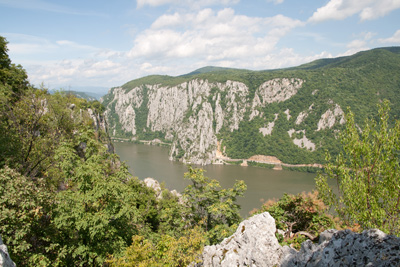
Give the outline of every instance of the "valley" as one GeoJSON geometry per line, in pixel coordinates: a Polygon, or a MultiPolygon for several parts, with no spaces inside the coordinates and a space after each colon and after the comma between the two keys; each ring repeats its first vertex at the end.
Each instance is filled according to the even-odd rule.
{"type": "Polygon", "coordinates": [[[170,146],[169,159],[189,163],[204,165],[222,163],[224,158],[229,158],[232,162],[250,158],[257,155],[275,157],[278,161],[291,166],[297,165],[324,164],[325,152],[329,151],[333,156],[338,153],[338,137],[345,124],[345,113],[349,107],[355,114],[356,121],[361,127],[366,118],[375,118],[377,111],[377,104],[388,98],[393,106],[392,113],[396,118],[400,113],[400,77],[395,74],[400,72],[400,48],[393,47],[375,49],[340,58],[326,59],[319,60],[293,68],[264,71],[256,71],[211,67],[203,68],[185,75],[175,77],[155,75],[131,81],[119,87],[111,88],[108,94],[103,97],[102,101],[112,137],[133,141],[144,140],[150,143],[161,142],[170,146]]]}

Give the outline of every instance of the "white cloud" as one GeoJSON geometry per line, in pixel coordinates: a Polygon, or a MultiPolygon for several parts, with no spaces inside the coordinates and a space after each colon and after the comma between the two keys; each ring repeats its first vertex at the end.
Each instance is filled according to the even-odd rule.
{"type": "Polygon", "coordinates": [[[117,51],[105,50],[67,40],[51,41],[47,39],[30,35],[10,33],[0,34],[5,36],[9,42],[8,46],[10,58],[12,58],[13,63],[20,64],[26,69],[31,83],[37,85],[43,82],[59,89],[63,86],[68,85],[88,85],[92,84],[99,85],[118,85],[125,80],[127,75],[126,64],[122,63],[124,54],[117,51]],[[69,58],[69,60],[64,59],[69,58]]]}
{"type": "Polygon", "coordinates": [[[378,39],[378,42],[388,44],[388,43],[395,44],[400,44],[400,30],[397,30],[394,34],[394,35],[388,38],[380,39],[378,39]]]}
{"type": "Polygon", "coordinates": [[[158,61],[187,58],[210,61],[209,64],[216,63],[215,61],[230,60],[240,58],[244,60],[249,60],[249,58],[261,56],[275,49],[276,43],[292,29],[304,25],[301,21],[292,19],[281,15],[265,18],[244,16],[235,14],[234,9],[226,8],[217,12],[210,9],[204,9],[197,12],[181,13],[176,13],[169,15],[164,15],[159,18],[152,24],[151,28],[144,31],[135,39],[134,46],[128,54],[129,57],[139,59],[143,57],[157,59],[158,61]]]}
{"type": "Polygon", "coordinates": [[[60,89],[60,87],[71,85],[79,85],[83,86],[94,85],[100,85],[109,86],[113,84],[118,86],[123,81],[127,72],[126,68],[123,64],[109,60],[101,60],[91,59],[83,60],[75,59],[73,60],[64,60],[59,62],[55,62],[38,66],[28,66],[27,69],[31,83],[38,84],[44,82],[52,88],[60,89]]]}
{"type": "Polygon", "coordinates": [[[355,14],[359,14],[361,20],[370,20],[378,18],[384,16],[394,10],[400,8],[400,0],[378,0],[380,1],[372,0],[330,0],[326,5],[322,7],[317,9],[314,13],[309,19],[309,21],[314,22],[319,22],[327,20],[342,20],[355,14]]]}
{"type": "Polygon", "coordinates": [[[200,8],[208,6],[223,5],[228,6],[226,5],[236,4],[241,0],[137,0],[137,8],[141,8],[145,6],[150,6],[154,7],[168,4],[172,5],[183,6],[187,6],[193,8],[200,8]]]}
{"type": "Polygon", "coordinates": [[[35,84],[45,82],[54,87],[62,85],[93,85],[116,86],[135,78],[141,77],[151,74],[161,74],[178,75],[187,73],[197,68],[211,65],[227,67],[257,69],[267,69],[284,67],[303,63],[311,58],[303,58],[289,50],[276,48],[279,40],[294,28],[304,26],[303,22],[280,15],[265,18],[259,17],[252,17],[235,14],[234,9],[226,8],[219,11],[204,9],[196,11],[178,12],[161,16],[147,29],[137,33],[132,49],[127,52],[122,52],[100,49],[66,40],[61,40],[54,42],[43,40],[37,43],[45,43],[53,49],[53,54],[60,53],[65,50],[74,51],[75,59],[69,60],[53,59],[40,67],[36,65],[26,65],[30,80],[35,84]]]}
{"type": "Polygon", "coordinates": [[[373,37],[371,36],[374,34],[370,33],[364,33],[361,35],[362,39],[356,39],[350,42],[346,45],[347,49],[344,53],[340,53],[340,54],[336,56],[340,57],[343,56],[347,56],[352,55],[358,52],[363,51],[370,49],[368,45],[368,40],[373,37]]]}

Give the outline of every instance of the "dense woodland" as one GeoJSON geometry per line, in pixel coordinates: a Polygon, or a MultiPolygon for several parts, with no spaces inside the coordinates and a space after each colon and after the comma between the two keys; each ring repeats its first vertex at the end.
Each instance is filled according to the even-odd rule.
{"type": "MultiPolygon", "coordinates": [[[[185,266],[198,259],[204,245],[217,243],[233,233],[241,219],[236,201],[246,191],[246,185],[238,180],[232,188],[222,189],[217,181],[207,178],[201,169],[189,168],[184,178],[192,182],[179,197],[164,189],[159,195],[136,178],[131,176],[127,168],[114,153],[106,129],[95,126],[93,116],[101,120],[103,108],[99,102],[84,100],[62,91],[51,94],[44,88],[35,88],[28,83],[27,75],[22,66],[13,64],[7,54],[7,43],[4,37],[0,38],[0,234],[17,266],[185,266]]],[[[391,222],[379,224],[389,207],[382,207],[382,195],[373,195],[373,182],[363,192],[371,196],[367,206],[373,209],[371,214],[377,214],[372,225],[365,222],[365,218],[372,211],[367,209],[361,218],[344,214],[339,221],[326,213],[329,205],[334,204],[334,195],[324,184],[326,175],[320,174],[319,183],[323,193],[322,201],[316,192],[312,194],[284,195],[280,201],[268,201],[258,212],[269,211],[276,219],[278,228],[286,231],[285,235],[278,236],[283,244],[298,244],[305,239],[301,236],[291,237],[291,232],[306,231],[317,236],[322,230],[333,227],[351,227],[355,230],[380,225],[387,232],[399,235],[399,229],[387,227],[398,221],[398,203],[390,208],[391,222]]],[[[385,146],[387,158],[377,158],[381,163],[378,171],[365,173],[377,178],[380,191],[388,182],[393,190],[383,191],[394,199],[399,197],[398,165],[398,134],[400,130],[397,126],[388,136],[393,139],[383,141],[392,144],[385,146]],[[378,179],[389,173],[394,173],[389,180],[378,179]]],[[[350,168],[368,171],[368,167],[354,165],[350,168]]],[[[329,169],[328,175],[334,176],[335,169],[333,164],[329,169]]],[[[389,117],[388,106],[379,115],[389,117]]],[[[371,152],[371,161],[377,157],[372,152],[379,148],[366,150],[371,152]]],[[[354,177],[354,173],[346,171],[345,175],[354,177]]],[[[351,155],[343,158],[351,160],[351,155]]],[[[339,205],[349,205],[350,201],[339,205]]],[[[351,141],[356,144],[354,137],[351,141]]]]}

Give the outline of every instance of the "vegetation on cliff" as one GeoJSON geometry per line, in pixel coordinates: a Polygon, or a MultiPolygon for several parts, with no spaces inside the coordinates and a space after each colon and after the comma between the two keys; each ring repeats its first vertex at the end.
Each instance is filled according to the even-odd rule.
{"type": "Polygon", "coordinates": [[[367,118],[375,118],[378,111],[375,105],[384,99],[388,99],[392,104],[391,116],[398,118],[400,111],[400,76],[400,47],[372,49],[351,56],[319,60],[293,68],[265,71],[256,71],[210,67],[203,68],[185,75],[174,77],[154,75],[131,81],[118,88],[113,88],[103,99],[112,133],[116,137],[133,138],[150,140],[156,138],[172,143],[171,157],[182,161],[199,163],[212,162],[215,158],[211,152],[217,150],[217,139],[227,155],[236,159],[245,159],[255,155],[266,155],[278,157],[282,162],[294,164],[324,163],[326,149],[334,156],[339,153],[338,132],[344,129],[343,111],[349,106],[355,114],[355,123],[360,124],[367,118]],[[206,117],[213,126],[206,129],[191,126],[202,117],[206,117]],[[204,138],[214,140],[203,150],[200,144],[204,138]],[[130,106],[131,111],[128,115],[125,110],[130,106]],[[186,139],[194,145],[186,146],[186,139]],[[143,102],[134,102],[143,97],[143,102]],[[128,120],[132,127],[125,125],[128,120]],[[169,100],[165,104],[163,98],[169,100]],[[117,104],[124,108],[116,108],[117,104]],[[162,105],[169,105],[167,109],[162,105]],[[210,159],[205,161],[201,157],[210,159]]]}

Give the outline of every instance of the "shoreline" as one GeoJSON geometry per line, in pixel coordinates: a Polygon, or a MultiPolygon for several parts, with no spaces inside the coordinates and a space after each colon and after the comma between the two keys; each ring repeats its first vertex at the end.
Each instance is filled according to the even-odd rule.
{"type": "MultiPolygon", "coordinates": [[[[325,167],[321,164],[316,163],[308,164],[293,164],[285,163],[280,160],[275,156],[259,155],[254,155],[246,159],[233,159],[227,156],[223,155],[223,153],[220,149],[220,144],[218,141],[218,146],[215,152],[216,156],[212,161],[211,165],[238,165],[244,167],[250,166],[255,167],[269,168],[275,170],[282,170],[286,169],[289,170],[293,168],[301,170],[292,170],[294,171],[301,171],[302,168],[311,168],[311,170],[323,169],[325,167]]],[[[112,142],[126,142],[142,144],[146,145],[165,146],[171,146],[171,144],[164,142],[159,139],[147,140],[138,140],[126,138],[111,137],[112,142]]],[[[305,171],[310,172],[309,169],[305,171]]]]}

